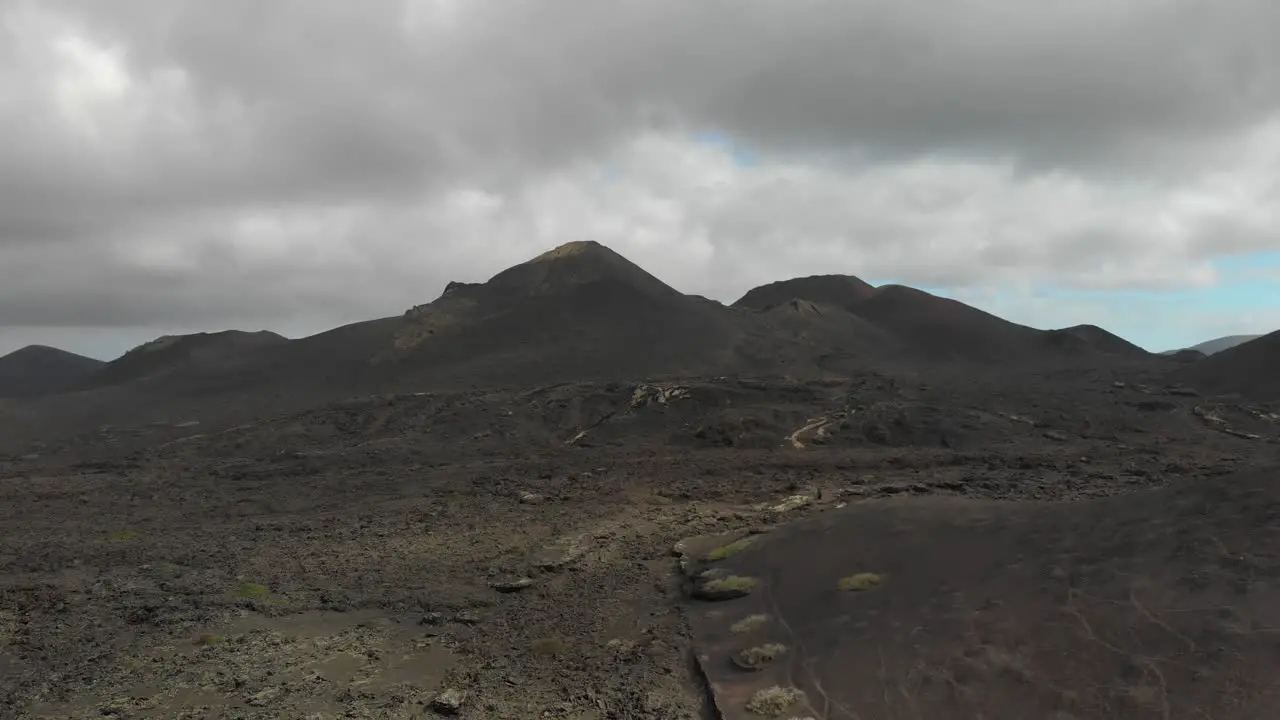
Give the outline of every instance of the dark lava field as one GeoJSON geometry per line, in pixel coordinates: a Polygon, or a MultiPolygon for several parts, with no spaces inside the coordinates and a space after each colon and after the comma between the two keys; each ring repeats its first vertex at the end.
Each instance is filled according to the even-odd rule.
{"type": "Polygon", "coordinates": [[[110,363],[82,362],[46,347],[0,361],[0,718],[383,718],[744,719],[1119,718],[1280,718],[1280,335],[1269,335],[1207,357],[1153,355],[1097,327],[1034,330],[908,287],[874,287],[850,277],[803,278],[758,288],[730,307],[675,291],[604,247],[575,242],[479,283],[455,283],[434,303],[301,340],[233,331],[157,339],[110,363]]]}

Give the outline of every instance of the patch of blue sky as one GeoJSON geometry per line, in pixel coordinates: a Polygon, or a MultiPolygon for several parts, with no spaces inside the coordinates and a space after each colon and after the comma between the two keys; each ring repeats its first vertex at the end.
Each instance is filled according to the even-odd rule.
{"type": "MultiPolygon", "coordinates": [[[[1211,286],[1162,290],[1086,290],[1055,287],[1038,287],[1031,293],[1037,301],[1052,301],[1104,309],[1104,315],[1113,325],[1107,329],[1151,350],[1164,350],[1187,346],[1225,335],[1269,332],[1278,328],[1264,325],[1268,318],[1280,317],[1280,250],[1219,257],[1212,263],[1219,273],[1219,281],[1211,286]]],[[[1081,322],[1105,324],[1104,320],[1089,321],[1082,318],[1081,322]]]]}
{"type": "Polygon", "coordinates": [[[728,134],[720,131],[702,131],[694,134],[694,141],[720,149],[730,154],[738,166],[749,167],[758,163],[758,156],[728,134]]]}
{"type": "MultiPolygon", "coordinates": [[[[1043,284],[1026,291],[1013,288],[954,290],[905,282],[935,295],[957,299],[1014,322],[1045,328],[1092,323],[1150,350],[1159,351],[1184,347],[1225,335],[1269,332],[1280,328],[1280,250],[1217,258],[1213,263],[1220,274],[1219,282],[1209,287],[1160,290],[1087,290],[1043,284]]],[[[898,278],[867,278],[874,285],[904,282],[898,278]]]]}

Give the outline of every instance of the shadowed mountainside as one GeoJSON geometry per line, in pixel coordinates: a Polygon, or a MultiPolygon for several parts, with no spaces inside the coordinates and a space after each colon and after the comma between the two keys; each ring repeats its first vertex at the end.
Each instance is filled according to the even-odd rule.
{"type": "Polygon", "coordinates": [[[1239,345],[1263,337],[1259,334],[1243,334],[1222,337],[1207,341],[1179,350],[1170,350],[1163,353],[1170,355],[1185,350],[1194,350],[1209,356],[1239,345]]]}
{"type": "Polygon", "coordinates": [[[47,346],[30,345],[0,358],[0,397],[16,398],[31,397],[64,391],[75,385],[98,370],[105,364],[101,361],[47,346]]]}
{"type": "Polygon", "coordinates": [[[1068,328],[1048,331],[1046,336],[1050,344],[1054,345],[1066,351],[1085,352],[1095,351],[1110,355],[1137,358],[1146,358],[1152,356],[1148,351],[1095,325],[1078,325],[1068,328]]]}
{"type": "Polygon", "coordinates": [[[1150,353],[1096,326],[1084,325],[1058,330],[1044,331],[1013,323],[960,302],[901,285],[873,286],[853,276],[823,275],[771,283],[751,290],[735,303],[735,307],[765,310],[782,304],[791,299],[799,299],[842,309],[866,321],[897,341],[915,357],[938,361],[974,361],[985,362],[1050,360],[1085,355],[1107,355],[1145,359],[1150,353]]]}
{"type": "Polygon", "coordinates": [[[730,375],[810,377],[843,376],[862,370],[918,367],[954,362],[1010,367],[1142,361],[1148,353],[1091,325],[1049,332],[1012,323],[962,303],[903,286],[875,287],[849,276],[821,276],[774,283],[754,289],[732,306],[679,292],[610,249],[595,242],[573,242],[503,271],[482,283],[450,283],[438,299],[397,316],[356,323],[295,341],[269,333],[226,332],[161,338],[127,353],[80,386],[85,390],[9,409],[13,424],[34,435],[60,434],[73,428],[199,421],[207,426],[240,422],[267,414],[290,412],[357,395],[496,387],[528,387],[552,383],[730,375]]]}
{"type": "Polygon", "coordinates": [[[119,358],[108,363],[86,381],[84,387],[99,387],[135,381],[185,371],[196,373],[201,371],[218,372],[228,367],[252,361],[254,351],[262,348],[283,345],[289,341],[284,337],[268,331],[250,332],[230,330],[220,332],[161,337],[131,349],[119,358]]]}
{"type": "Polygon", "coordinates": [[[1280,399],[1280,330],[1213,354],[1178,371],[1174,377],[1180,381],[1193,386],[1217,392],[1238,393],[1248,397],[1262,399],[1280,399]]]}
{"type": "Polygon", "coordinates": [[[785,303],[793,299],[800,299],[853,311],[861,301],[876,293],[876,288],[856,277],[845,275],[819,275],[774,282],[751,289],[734,303],[735,307],[765,310],[785,303]]]}

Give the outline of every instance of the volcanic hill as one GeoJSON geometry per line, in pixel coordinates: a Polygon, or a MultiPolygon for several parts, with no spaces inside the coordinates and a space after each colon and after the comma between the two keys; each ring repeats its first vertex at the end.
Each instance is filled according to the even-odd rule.
{"type": "Polygon", "coordinates": [[[281,345],[288,342],[283,336],[268,331],[250,332],[229,330],[220,332],[183,335],[163,336],[138,346],[108,364],[87,380],[86,387],[99,387],[141,380],[183,371],[216,373],[249,361],[254,351],[262,348],[281,345]]]}
{"type": "MultiPolygon", "coordinates": [[[[1199,351],[1205,355],[1212,355],[1250,341],[1255,340],[1264,335],[1258,334],[1243,334],[1226,336],[1202,342],[1184,349],[1199,351]]],[[[1173,354],[1179,350],[1166,351],[1166,354],[1173,354]]]]}
{"type": "Polygon", "coordinates": [[[1224,393],[1238,393],[1249,398],[1271,400],[1280,399],[1280,330],[1213,354],[1178,371],[1175,375],[1176,379],[1193,387],[1224,393]]]}
{"type": "Polygon", "coordinates": [[[1013,323],[953,299],[939,297],[924,291],[900,285],[873,286],[854,276],[822,275],[772,283],[751,290],[735,303],[735,307],[765,310],[791,299],[800,299],[841,309],[853,314],[895,339],[913,358],[935,361],[1022,362],[1050,361],[1083,355],[1121,356],[1139,358],[1149,356],[1147,352],[1096,326],[1079,326],[1062,330],[1044,331],[1013,323]]]}
{"type": "Polygon", "coordinates": [[[608,248],[592,241],[565,244],[478,284],[452,283],[438,300],[409,310],[397,325],[387,346],[369,353],[385,372],[416,380],[455,381],[461,384],[518,384],[698,372],[723,365],[723,358],[732,345],[737,331],[729,313],[717,303],[682,294],[608,248]]]}
{"type": "Polygon", "coordinates": [[[33,397],[66,390],[92,374],[105,364],[101,361],[47,346],[30,345],[0,358],[0,397],[33,397]]]}

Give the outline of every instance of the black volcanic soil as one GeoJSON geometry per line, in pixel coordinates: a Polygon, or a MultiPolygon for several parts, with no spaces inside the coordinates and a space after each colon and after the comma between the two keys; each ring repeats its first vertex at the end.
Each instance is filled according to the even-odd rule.
{"type": "Polygon", "coordinates": [[[759,582],[748,597],[713,603],[693,601],[689,608],[702,666],[716,689],[719,710],[727,720],[749,720],[755,694],[775,687],[800,691],[788,708],[795,714],[834,719],[934,717],[1076,718],[1273,717],[1280,704],[1280,605],[1275,602],[1280,574],[1280,471],[1274,468],[1179,482],[1122,495],[1060,505],[933,496],[851,504],[747,540],[732,557],[702,565],[759,582]],[[734,662],[735,654],[764,646],[776,660],[747,672],[734,662]],[[745,618],[757,618],[747,630],[740,625],[745,618]]]}
{"type": "MultiPolygon", "coordinates": [[[[828,694],[863,717],[1036,717],[1053,696],[1064,698],[1058,717],[1160,717],[1166,702],[1213,709],[1215,718],[1271,717],[1276,705],[1265,663],[1275,661],[1274,472],[1235,473],[1280,465],[1280,417],[1272,407],[1227,403],[1159,386],[1165,365],[1038,374],[946,372],[853,375],[840,380],[694,377],[679,383],[567,383],[521,389],[376,396],[254,422],[232,430],[172,440],[172,428],[108,429],[0,463],[0,704],[12,717],[119,718],[435,718],[432,704],[443,690],[465,691],[462,718],[707,718],[705,674],[717,683],[724,718],[737,718],[740,683],[789,681],[770,672],[724,671],[714,609],[726,620],[762,597],[693,606],[672,547],[686,538],[759,536],[773,554],[726,559],[727,567],[791,587],[776,597],[828,694]],[[884,574],[879,594],[842,599],[828,588],[833,570],[884,574]],[[823,645],[810,637],[843,622],[865,643],[823,645]],[[816,553],[810,528],[822,526],[849,537],[816,553]],[[842,685],[831,669],[856,669],[858,681],[842,685]],[[1070,623],[1074,607],[1098,639],[1070,623]],[[121,451],[125,437],[147,449],[121,451]],[[1169,564],[1184,537],[1188,553],[1169,564]],[[931,663],[916,671],[912,652],[931,663]]],[[[819,701],[798,664],[793,682],[819,701]]]]}

